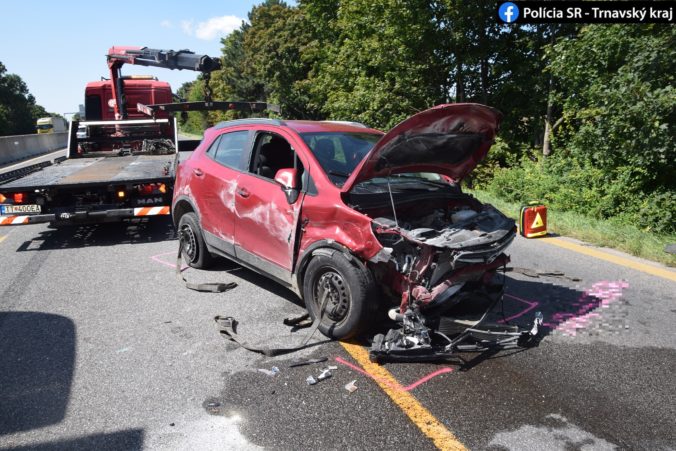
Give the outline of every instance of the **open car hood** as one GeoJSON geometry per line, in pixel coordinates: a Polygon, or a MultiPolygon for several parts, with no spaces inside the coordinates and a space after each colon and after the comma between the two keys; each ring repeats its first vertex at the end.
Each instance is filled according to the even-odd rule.
{"type": "Polygon", "coordinates": [[[498,110],[479,104],[443,104],[421,112],[401,122],[381,138],[356,168],[343,186],[342,191],[347,192],[356,184],[373,178],[408,172],[432,172],[448,176],[455,182],[462,180],[486,155],[494,140],[502,115],[498,110]]]}

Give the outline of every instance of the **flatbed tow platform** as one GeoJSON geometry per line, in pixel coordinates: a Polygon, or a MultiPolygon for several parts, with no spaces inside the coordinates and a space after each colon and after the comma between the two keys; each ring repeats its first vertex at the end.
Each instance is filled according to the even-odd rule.
{"type": "Polygon", "coordinates": [[[69,159],[38,170],[23,177],[0,185],[1,191],[13,191],[18,190],[29,191],[42,188],[46,186],[66,188],[84,185],[105,185],[118,183],[125,184],[139,182],[149,183],[156,182],[163,182],[173,178],[173,166],[175,162],[175,155],[132,155],[128,156],[69,159]]]}

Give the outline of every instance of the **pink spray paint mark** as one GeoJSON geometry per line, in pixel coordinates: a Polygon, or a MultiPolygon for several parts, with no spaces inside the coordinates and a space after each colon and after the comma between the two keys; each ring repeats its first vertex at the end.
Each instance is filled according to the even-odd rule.
{"type": "Polygon", "coordinates": [[[453,369],[449,367],[444,367],[425,376],[410,385],[404,386],[392,382],[386,379],[375,376],[355,365],[346,361],[340,357],[336,357],[336,361],[374,380],[382,383],[395,390],[404,391],[410,391],[422,384],[425,383],[433,378],[442,374],[453,372],[453,369]]]}
{"type": "Polygon", "coordinates": [[[592,319],[601,317],[600,313],[593,311],[598,308],[606,309],[613,303],[620,299],[623,290],[629,287],[628,282],[622,280],[620,281],[601,281],[594,284],[590,289],[586,290],[578,300],[571,305],[578,310],[574,312],[558,312],[552,315],[551,320],[543,323],[543,326],[559,330],[570,336],[576,336],[577,331],[586,327],[592,319]]]}
{"type": "MultiPolygon", "coordinates": [[[[554,330],[559,330],[568,335],[575,336],[577,331],[586,327],[592,319],[598,318],[602,315],[594,310],[599,308],[603,309],[607,308],[621,297],[623,289],[629,288],[629,284],[625,281],[601,281],[596,283],[589,289],[584,292],[579,299],[571,304],[574,310],[573,312],[556,312],[552,314],[550,320],[543,323],[544,326],[554,330]]],[[[542,303],[538,301],[527,300],[510,294],[504,296],[528,305],[525,309],[503,320],[498,320],[498,323],[505,323],[521,317],[542,303]]]]}
{"type": "MultiPolygon", "coordinates": [[[[172,251],[173,252],[167,252],[160,254],[155,255],[150,257],[150,259],[156,262],[161,264],[175,269],[176,265],[172,263],[164,261],[164,260],[159,257],[161,257],[172,254],[173,255],[177,254],[176,253],[172,251]]],[[[186,264],[181,267],[181,271],[185,271],[188,267],[186,264]]]]}

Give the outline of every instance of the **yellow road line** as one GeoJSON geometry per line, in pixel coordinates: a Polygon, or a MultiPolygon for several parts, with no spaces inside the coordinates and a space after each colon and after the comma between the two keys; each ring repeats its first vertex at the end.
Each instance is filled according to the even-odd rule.
{"type": "Polygon", "coordinates": [[[377,364],[370,362],[367,351],[361,346],[349,343],[341,342],[341,344],[346,350],[362,367],[366,371],[371,374],[378,385],[421,431],[424,435],[431,439],[436,447],[441,450],[449,450],[458,451],[467,449],[446,426],[442,423],[410,393],[402,388],[398,389],[393,387],[401,387],[401,385],[388,370],[377,364]]]}
{"type": "Polygon", "coordinates": [[[569,241],[554,237],[538,238],[537,240],[552,245],[593,257],[649,274],[676,282],[676,271],[673,271],[631,260],[595,249],[590,247],[582,246],[569,241]]]}

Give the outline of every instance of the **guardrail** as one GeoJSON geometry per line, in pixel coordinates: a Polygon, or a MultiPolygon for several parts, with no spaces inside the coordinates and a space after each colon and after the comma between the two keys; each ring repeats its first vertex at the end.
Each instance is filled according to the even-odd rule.
{"type": "Polygon", "coordinates": [[[67,142],[68,132],[60,133],[21,135],[0,137],[0,166],[34,157],[67,147],[67,142]]]}

